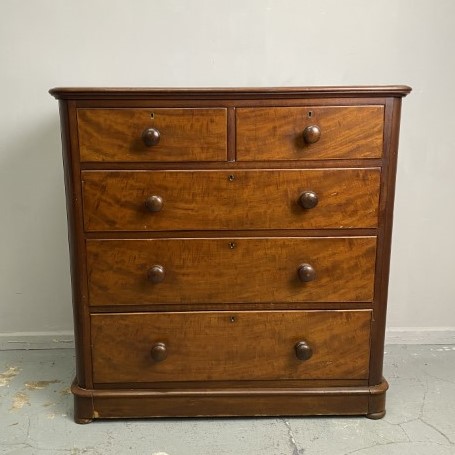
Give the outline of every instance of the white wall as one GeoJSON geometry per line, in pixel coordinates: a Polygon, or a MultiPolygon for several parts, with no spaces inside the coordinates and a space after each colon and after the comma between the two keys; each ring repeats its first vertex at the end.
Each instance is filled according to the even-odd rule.
{"type": "Polygon", "coordinates": [[[0,332],[46,332],[72,330],[65,207],[57,104],[46,91],[54,86],[244,86],[331,85],[360,84],[410,84],[415,90],[404,102],[399,164],[388,322],[389,326],[414,327],[455,327],[454,225],[455,221],[455,113],[454,0],[388,0],[369,2],[362,0],[191,0],[53,0],[0,0],[0,332]]]}

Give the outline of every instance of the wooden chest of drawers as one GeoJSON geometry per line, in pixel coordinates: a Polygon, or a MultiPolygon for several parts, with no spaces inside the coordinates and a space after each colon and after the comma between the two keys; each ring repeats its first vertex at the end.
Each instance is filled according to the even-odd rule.
{"type": "Polygon", "coordinates": [[[59,88],[50,91],[60,102],[70,247],[78,375],[73,385],[76,422],[84,423],[96,418],[173,416],[226,416],[363,414],[375,419],[384,416],[387,385],[382,370],[393,204],[401,100],[411,89],[405,86],[380,87],[328,87],[272,89],[93,89],[59,88]]]}

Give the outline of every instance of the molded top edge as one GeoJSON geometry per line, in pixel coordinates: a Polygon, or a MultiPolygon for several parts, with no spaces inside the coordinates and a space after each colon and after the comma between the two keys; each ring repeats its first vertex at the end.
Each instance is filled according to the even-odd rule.
{"type": "Polygon", "coordinates": [[[131,99],[148,98],[152,99],[175,98],[203,99],[220,98],[254,98],[261,97],[265,98],[314,97],[338,97],[359,96],[364,97],[385,96],[404,97],[412,91],[411,87],[404,85],[390,85],[388,86],[342,86],[298,87],[264,87],[222,88],[126,88],[88,87],[59,87],[53,88],[48,92],[57,99],[131,99]]]}

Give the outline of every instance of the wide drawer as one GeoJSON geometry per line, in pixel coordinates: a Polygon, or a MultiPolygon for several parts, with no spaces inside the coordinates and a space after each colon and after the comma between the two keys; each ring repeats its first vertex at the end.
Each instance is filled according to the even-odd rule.
{"type": "Polygon", "coordinates": [[[194,108],[106,109],[92,109],[82,108],[77,110],[79,147],[81,161],[168,162],[195,161],[225,161],[227,157],[227,111],[223,108],[194,108]]]}
{"type": "Polygon", "coordinates": [[[93,368],[94,383],[157,382],[162,381],[251,380],[324,379],[367,379],[369,370],[371,310],[354,311],[281,311],[259,312],[204,312],[117,314],[95,314],[91,316],[91,325],[93,368]]]}
{"type": "Polygon", "coordinates": [[[309,106],[302,107],[237,108],[236,113],[236,126],[237,160],[242,161],[342,159],[377,158],[382,157],[384,112],[383,106],[309,106]]]}
{"type": "Polygon", "coordinates": [[[271,302],[370,302],[373,298],[376,245],[376,237],[339,237],[327,238],[308,237],[304,238],[235,238],[181,239],[117,240],[86,240],[89,286],[89,300],[91,305],[128,305],[170,303],[205,303],[209,304],[271,302]]]}
{"type": "Polygon", "coordinates": [[[197,171],[86,171],[82,173],[83,191],[84,224],[86,231],[109,231],[218,230],[252,229],[371,228],[377,227],[380,180],[380,168],[362,169],[269,170],[197,171]],[[311,209],[315,198],[317,205],[311,209]]]}

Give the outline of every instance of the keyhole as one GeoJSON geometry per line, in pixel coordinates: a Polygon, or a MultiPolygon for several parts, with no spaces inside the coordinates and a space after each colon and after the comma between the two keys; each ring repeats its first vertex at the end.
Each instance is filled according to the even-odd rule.
{"type": "Polygon", "coordinates": [[[230,249],[234,249],[236,246],[235,242],[229,242],[228,246],[229,246],[230,249]]]}
{"type": "Polygon", "coordinates": [[[151,119],[154,119],[154,113],[151,113],[150,115],[151,119]]]}
{"type": "Polygon", "coordinates": [[[231,316],[230,318],[230,322],[233,323],[236,321],[236,320],[235,316],[231,316]]]}
{"type": "Polygon", "coordinates": [[[313,112],[311,111],[309,111],[308,114],[308,118],[311,118],[313,116],[313,112]]]}
{"type": "Polygon", "coordinates": [[[228,180],[230,181],[234,181],[235,180],[235,176],[231,174],[231,175],[228,176],[228,180]]]}

